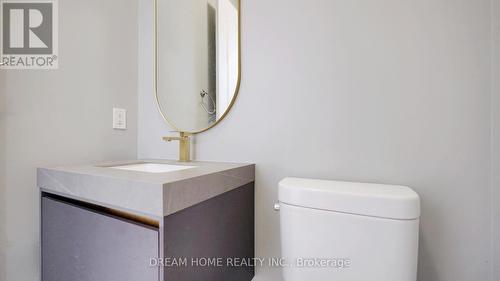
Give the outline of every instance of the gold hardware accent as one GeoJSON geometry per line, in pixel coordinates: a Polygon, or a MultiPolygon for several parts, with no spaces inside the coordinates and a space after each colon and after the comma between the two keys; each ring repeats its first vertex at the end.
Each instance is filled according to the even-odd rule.
{"type": "Polygon", "coordinates": [[[163,140],[168,142],[175,141],[179,141],[179,161],[184,162],[189,162],[190,160],[190,140],[189,133],[183,132],[179,132],[181,136],[177,137],[163,137],[163,140]]]}
{"type": "Polygon", "coordinates": [[[143,216],[133,214],[113,209],[108,208],[104,208],[105,212],[115,216],[127,219],[133,221],[148,225],[154,227],[159,228],[159,221],[154,219],[143,216]]]}

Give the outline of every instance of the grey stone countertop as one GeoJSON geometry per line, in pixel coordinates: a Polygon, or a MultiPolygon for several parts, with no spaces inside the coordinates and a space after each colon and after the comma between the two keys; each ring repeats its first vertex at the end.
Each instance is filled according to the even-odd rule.
{"type": "Polygon", "coordinates": [[[37,168],[37,184],[41,191],[50,193],[126,212],[158,219],[192,206],[254,181],[255,175],[255,164],[224,163],[214,162],[181,162],[169,160],[135,160],[131,161],[110,162],[87,165],[37,168]],[[115,169],[109,167],[141,163],[151,163],[196,166],[190,169],[160,173],[153,173],[115,169]]]}

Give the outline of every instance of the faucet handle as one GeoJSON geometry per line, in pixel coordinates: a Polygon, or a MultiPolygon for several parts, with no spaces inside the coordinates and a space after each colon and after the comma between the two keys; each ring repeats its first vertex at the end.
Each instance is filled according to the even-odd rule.
{"type": "Polygon", "coordinates": [[[179,141],[179,161],[184,162],[189,162],[190,160],[190,140],[189,133],[183,132],[179,132],[180,136],[168,136],[161,138],[165,141],[168,142],[175,141],[179,141]]]}

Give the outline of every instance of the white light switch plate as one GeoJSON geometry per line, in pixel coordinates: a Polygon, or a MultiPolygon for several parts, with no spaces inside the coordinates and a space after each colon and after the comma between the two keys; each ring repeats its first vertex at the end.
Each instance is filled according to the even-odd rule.
{"type": "Polygon", "coordinates": [[[117,108],[113,108],[113,129],[125,130],[127,125],[126,124],[126,111],[125,109],[117,108]]]}

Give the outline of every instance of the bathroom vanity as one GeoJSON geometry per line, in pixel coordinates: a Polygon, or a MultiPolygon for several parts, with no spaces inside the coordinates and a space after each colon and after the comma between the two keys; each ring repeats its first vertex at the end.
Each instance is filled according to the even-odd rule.
{"type": "Polygon", "coordinates": [[[224,163],[160,161],[154,160],[38,169],[37,180],[41,193],[42,281],[66,280],[147,281],[194,281],[198,280],[231,281],[250,281],[254,275],[254,267],[250,264],[234,265],[227,262],[236,258],[250,260],[254,258],[254,165],[224,163]],[[216,259],[221,262],[214,265],[216,259]]]}
{"type": "Polygon", "coordinates": [[[154,41],[154,92],[160,116],[180,135],[162,137],[167,142],[179,141],[179,161],[139,161],[38,169],[38,186],[41,191],[41,221],[42,281],[250,281],[254,275],[254,165],[200,162],[190,162],[191,136],[212,129],[226,116],[235,102],[240,84],[240,18],[240,0],[215,1],[154,0],[154,8],[152,12],[154,41]]]}

